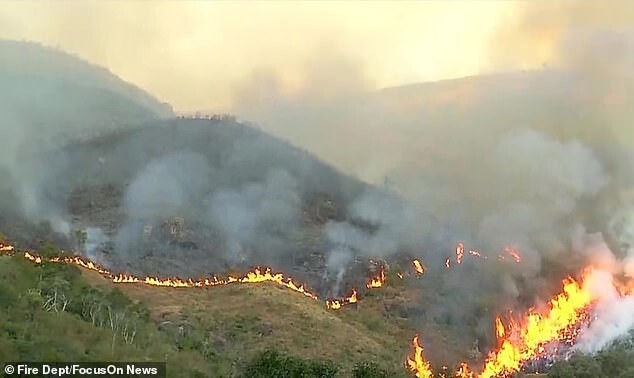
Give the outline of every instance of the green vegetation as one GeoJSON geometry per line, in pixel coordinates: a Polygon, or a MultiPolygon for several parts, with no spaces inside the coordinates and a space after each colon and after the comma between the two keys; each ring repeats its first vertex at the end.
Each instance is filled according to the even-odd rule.
{"type": "MultiPolygon", "coordinates": [[[[409,339],[413,333],[407,320],[394,314],[383,313],[386,306],[397,309],[407,301],[402,287],[388,286],[365,297],[363,302],[336,312],[328,311],[324,305],[274,285],[233,285],[206,290],[157,288],[140,285],[113,285],[100,275],[65,264],[45,263],[36,265],[19,256],[0,256],[0,355],[4,360],[93,361],[166,361],[169,377],[208,377],[367,378],[407,377],[402,360],[409,351],[409,339]]],[[[631,339],[622,341],[593,356],[577,355],[569,360],[555,364],[547,376],[554,378],[612,377],[617,378],[634,377],[634,334],[631,339]]],[[[57,256],[61,253],[49,244],[40,248],[44,256],[57,256]]],[[[426,332],[443,344],[444,335],[426,332]]]]}
{"type": "MultiPolygon", "coordinates": [[[[273,285],[231,286],[207,290],[158,289],[140,285],[126,285],[114,286],[97,274],[64,264],[44,263],[36,265],[17,255],[0,257],[0,354],[3,360],[92,361],[166,361],[169,377],[301,377],[374,378],[407,376],[401,363],[408,348],[405,337],[385,337],[385,333],[368,332],[361,315],[352,310],[347,315],[329,312],[322,303],[308,300],[273,285]],[[244,312],[245,302],[249,302],[251,310],[244,312]],[[403,347],[389,349],[389,343],[403,347]]],[[[47,256],[60,255],[60,251],[49,245],[42,247],[42,254],[47,256]]],[[[391,328],[386,321],[383,332],[398,333],[399,329],[391,328]]]]}
{"type": "Polygon", "coordinates": [[[555,364],[550,370],[548,374],[548,378],[592,378],[599,377],[622,378],[629,378],[634,377],[634,332],[630,337],[615,343],[608,348],[594,355],[587,355],[579,354],[574,356],[567,361],[562,361],[555,364]]]}
{"type": "MultiPolygon", "coordinates": [[[[274,350],[265,350],[250,360],[242,372],[243,378],[269,378],[274,377],[287,378],[332,378],[341,376],[342,368],[332,361],[319,359],[302,359],[282,354],[274,350]]],[[[397,371],[391,371],[382,368],[377,364],[373,362],[362,362],[356,364],[353,368],[351,374],[351,378],[385,378],[404,377],[405,373],[401,370],[397,371]]]]}
{"type": "Polygon", "coordinates": [[[181,353],[167,342],[165,336],[161,334],[150,320],[147,308],[138,302],[133,302],[118,289],[98,288],[88,285],[77,268],[59,264],[43,264],[36,266],[26,261],[20,256],[11,257],[3,256],[0,260],[0,355],[4,360],[91,361],[124,361],[128,360],[147,361],[168,361],[168,372],[206,372],[207,367],[202,358],[194,353],[181,353]]]}

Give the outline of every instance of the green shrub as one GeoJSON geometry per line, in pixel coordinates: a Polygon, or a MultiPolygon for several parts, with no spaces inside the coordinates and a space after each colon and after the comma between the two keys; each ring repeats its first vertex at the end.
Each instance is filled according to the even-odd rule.
{"type": "Polygon", "coordinates": [[[607,377],[623,378],[628,377],[634,377],[634,338],[634,334],[630,337],[616,342],[604,350],[594,355],[575,355],[567,361],[562,361],[555,363],[548,373],[548,377],[553,378],[574,378],[607,377]]]}
{"type": "Polygon", "coordinates": [[[333,362],[324,360],[306,360],[282,354],[277,351],[268,349],[262,352],[249,361],[243,371],[243,377],[250,378],[334,378],[338,372],[338,368],[333,362]]]}
{"type": "Polygon", "coordinates": [[[352,372],[352,378],[390,378],[394,375],[384,369],[380,368],[376,363],[372,362],[362,362],[356,364],[352,372]]]}

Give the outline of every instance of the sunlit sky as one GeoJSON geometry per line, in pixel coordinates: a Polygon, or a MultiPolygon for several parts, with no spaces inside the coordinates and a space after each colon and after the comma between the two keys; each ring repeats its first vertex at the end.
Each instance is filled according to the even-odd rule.
{"type": "MultiPolygon", "coordinates": [[[[488,47],[495,42],[495,32],[501,22],[512,20],[521,1],[468,1],[371,2],[351,1],[277,2],[165,1],[109,1],[55,2],[0,1],[0,38],[38,41],[77,54],[93,63],[105,66],[125,80],[140,86],[182,111],[221,109],[231,104],[233,88],[248,80],[256,71],[267,70],[273,72],[288,86],[298,85],[305,73],[303,68],[307,59],[346,59],[354,63],[375,88],[466,76],[490,71],[493,67],[488,47]]],[[[514,69],[540,66],[544,57],[534,53],[529,60],[516,62],[514,69]]]]}

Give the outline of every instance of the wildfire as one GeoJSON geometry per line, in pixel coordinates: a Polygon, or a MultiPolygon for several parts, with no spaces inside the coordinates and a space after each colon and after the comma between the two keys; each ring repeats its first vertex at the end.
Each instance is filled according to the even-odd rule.
{"type": "MultiPolygon", "coordinates": [[[[91,261],[78,256],[69,256],[45,258],[28,252],[24,252],[24,258],[36,264],[40,264],[45,260],[52,263],[62,263],[75,265],[98,273],[118,284],[143,284],[158,287],[185,288],[200,288],[227,285],[237,283],[242,284],[271,282],[301,294],[315,300],[319,300],[318,296],[310,291],[302,284],[298,284],[291,278],[287,278],[281,273],[273,273],[271,268],[256,268],[241,277],[229,276],[222,278],[215,276],[199,279],[162,278],[149,276],[141,277],[128,274],[115,274],[91,261]]],[[[329,299],[325,301],[326,307],[332,310],[337,310],[345,305],[357,303],[359,299],[357,289],[352,289],[351,295],[340,299],[329,299]]],[[[382,268],[380,276],[370,282],[368,287],[381,287],[385,281],[385,272],[382,268]]],[[[14,246],[0,244],[0,251],[7,255],[12,255],[14,251],[14,246]]]]}
{"type": "Polygon", "coordinates": [[[468,363],[462,362],[459,366],[454,376],[456,378],[473,378],[475,377],[473,372],[471,372],[467,364],[468,363]]]}
{"type": "Polygon", "coordinates": [[[497,339],[500,340],[505,336],[505,327],[500,318],[498,317],[496,317],[495,322],[495,327],[497,339]]]}
{"type": "MultiPolygon", "coordinates": [[[[577,280],[570,278],[563,281],[563,291],[550,300],[545,311],[530,310],[526,316],[518,318],[509,313],[507,318],[496,317],[494,325],[499,347],[487,357],[479,378],[489,378],[505,376],[519,371],[526,361],[534,360],[543,356],[547,345],[555,341],[569,343],[573,342],[578,334],[580,325],[589,317],[589,307],[592,301],[590,293],[585,291],[577,280]]],[[[116,274],[80,256],[62,256],[46,258],[29,252],[24,252],[24,258],[36,264],[44,262],[72,264],[99,273],[117,283],[137,283],[160,287],[186,288],[195,287],[209,287],[223,285],[271,282],[316,300],[320,299],[315,294],[281,273],[275,273],[269,268],[256,268],[242,276],[229,276],[222,278],[214,276],[197,280],[193,279],[142,277],[126,274],[116,274]]],[[[406,368],[419,378],[429,378],[433,376],[430,364],[424,357],[418,334],[412,340],[412,354],[406,358],[406,368]]],[[[358,302],[358,292],[353,288],[349,296],[337,299],[329,299],[325,301],[327,309],[337,310],[346,305],[358,302]]],[[[634,293],[634,280],[621,279],[613,284],[623,295],[634,293]]],[[[382,266],[377,276],[367,283],[366,288],[378,288],[384,286],[386,279],[386,270],[382,266]]],[[[465,362],[458,366],[454,376],[458,378],[471,378],[476,377],[465,362]]],[[[515,248],[505,247],[505,253],[517,262],[521,262],[521,257],[515,248]]],[[[420,260],[416,259],[411,262],[417,274],[423,275],[426,269],[420,260]]],[[[456,248],[457,264],[462,263],[464,255],[464,246],[460,242],[456,248]]],[[[13,256],[14,250],[13,246],[0,244],[0,253],[13,256]]],[[[470,255],[481,257],[477,251],[469,251],[470,255]]],[[[447,258],[445,266],[450,267],[451,258],[447,258]]]]}
{"type": "Polygon", "coordinates": [[[630,279],[628,280],[614,280],[613,284],[621,296],[627,296],[634,295],[634,279],[630,279]]]}
{"type": "MultiPolygon", "coordinates": [[[[592,300],[590,292],[584,291],[579,281],[569,278],[563,281],[563,291],[548,302],[548,309],[542,313],[532,310],[521,320],[510,319],[505,322],[498,316],[495,320],[495,330],[498,341],[498,349],[489,355],[482,371],[477,377],[482,378],[490,378],[507,376],[520,370],[525,362],[542,357],[546,350],[546,346],[552,342],[561,342],[571,345],[579,334],[582,324],[589,319],[589,310],[592,300]]],[[[408,369],[418,377],[432,377],[429,363],[423,359],[423,351],[416,336],[413,341],[414,354],[406,359],[408,369]]],[[[457,369],[453,377],[462,378],[473,378],[477,376],[469,368],[467,364],[462,362],[457,369]]]]}
{"type": "Polygon", "coordinates": [[[591,301],[590,294],[583,290],[578,282],[572,279],[566,279],[564,283],[563,292],[559,294],[549,302],[549,309],[547,314],[543,315],[533,310],[528,314],[524,322],[520,323],[511,323],[509,332],[505,332],[501,319],[496,319],[496,331],[500,337],[501,346],[499,350],[490,355],[480,376],[482,378],[498,377],[518,371],[522,363],[538,356],[542,349],[543,345],[552,341],[569,339],[574,326],[587,317],[587,309],[591,301]]]}
{"type": "Polygon", "coordinates": [[[482,258],[486,258],[486,256],[483,257],[480,252],[472,250],[469,250],[469,254],[473,256],[482,258]]]}
{"type": "Polygon", "coordinates": [[[12,252],[14,248],[14,247],[10,245],[5,245],[1,243],[0,244],[0,252],[12,252]]]}
{"type": "MultiPolygon", "coordinates": [[[[509,256],[517,263],[521,263],[521,256],[519,251],[515,248],[507,245],[504,249],[504,253],[498,254],[498,260],[502,261],[506,260],[506,257],[509,256]]],[[[459,242],[456,247],[456,262],[459,266],[464,260],[465,252],[464,244],[461,242],[459,242]]],[[[483,259],[489,258],[476,250],[468,250],[469,255],[483,259]]],[[[445,261],[445,265],[448,269],[451,263],[450,258],[445,261]]]]}
{"type": "Polygon", "coordinates": [[[456,262],[459,264],[461,264],[464,257],[464,246],[462,242],[459,242],[456,247],[456,262]]]}
{"type": "Polygon", "coordinates": [[[412,339],[413,355],[408,357],[406,361],[406,367],[418,378],[432,378],[433,376],[430,363],[425,360],[423,353],[423,349],[419,342],[419,336],[417,335],[412,339]]]}
{"type": "Polygon", "coordinates": [[[419,259],[414,259],[412,262],[414,269],[419,276],[422,276],[425,272],[425,268],[419,259]]]}
{"type": "Polygon", "coordinates": [[[517,250],[515,248],[508,246],[505,247],[505,252],[509,255],[514,259],[516,263],[520,263],[521,261],[521,256],[517,250]]]}
{"type": "Polygon", "coordinates": [[[379,288],[383,286],[385,282],[386,278],[385,271],[383,267],[382,266],[378,276],[370,280],[366,285],[367,288],[379,288]]]}
{"type": "Polygon", "coordinates": [[[358,294],[356,290],[357,289],[352,289],[352,291],[351,295],[342,299],[330,299],[326,300],[326,304],[327,308],[333,310],[337,310],[343,307],[344,305],[356,303],[358,302],[358,294]]]}

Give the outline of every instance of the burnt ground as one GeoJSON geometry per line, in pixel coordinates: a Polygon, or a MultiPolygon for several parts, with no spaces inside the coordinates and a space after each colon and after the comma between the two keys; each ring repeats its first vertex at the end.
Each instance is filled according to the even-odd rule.
{"type": "MultiPolygon", "coordinates": [[[[249,126],[238,123],[231,119],[174,119],[165,121],[155,121],[70,144],[63,148],[43,154],[43,159],[51,167],[41,191],[50,202],[61,204],[72,230],[70,239],[55,233],[47,222],[34,223],[21,220],[18,211],[9,206],[0,218],[0,229],[17,243],[34,250],[48,241],[65,249],[77,249],[116,271],[164,276],[195,277],[212,274],[222,275],[229,271],[242,272],[254,266],[270,266],[302,280],[321,293],[332,294],[335,277],[325,277],[325,257],[330,246],[323,233],[326,222],[345,220],[347,206],[370,187],[364,183],[341,173],[307,153],[249,126]],[[264,225],[255,239],[243,242],[238,253],[233,250],[224,232],[208,218],[202,210],[210,195],[219,190],[239,191],[250,185],[264,182],[272,170],[285,171],[292,179],[294,192],[297,196],[297,215],[293,224],[279,228],[264,225]],[[202,192],[187,198],[176,212],[161,213],[160,205],[130,227],[134,241],[121,247],[116,238],[130,217],[126,202],[126,193],[140,173],[152,163],[173,155],[185,153],[204,157],[209,167],[211,178],[202,184],[202,192]],[[74,230],[102,230],[106,237],[86,245],[78,241],[74,230]]],[[[341,288],[364,286],[368,273],[368,258],[364,257],[352,260],[341,288]]],[[[151,185],[160,187],[174,178],[166,176],[151,185]]],[[[12,202],[6,194],[5,202],[12,202]]],[[[177,169],[188,170],[187,165],[177,169]]]]}

